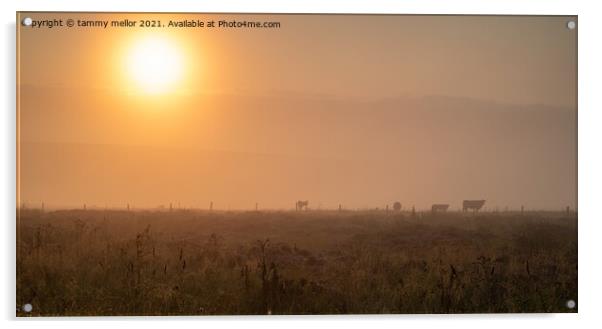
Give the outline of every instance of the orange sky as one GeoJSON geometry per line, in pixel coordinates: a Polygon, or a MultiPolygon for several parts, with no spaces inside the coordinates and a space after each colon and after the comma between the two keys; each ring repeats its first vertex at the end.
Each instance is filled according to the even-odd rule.
{"type": "Polygon", "coordinates": [[[283,92],[324,94],[341,97],[376,98],[404,95],[442,95],[478,98],[514,103],[536,103],[574,107],[576,97],[574,90],[576,73],[576,32],[565,28],[569,17],[444,16],[304,15],[264,15],[260,16],[148,14],[30,14],[33,19],[71,18],[85,20],[104,20],[141,19],[168,21],[185,19],[220,20],[278,21],[282,24],[280,29],[200,29],[88,28],[20,29],[21,82],[25,84],[58,85],[73,87],[102,88],[121,93],[124,88],[119,63],[133,41],[148,33],[166,34],[178,42],[189,59],[187,69],[190,82],[181,88],[194,93],[266,93],[283,92]]]}
{"type": "Polygon", "coordinates": [[[20,139],[21,143],[20,198],[23,202],[63,205],[131,203],[147,207],[179,201],[190,206],[204,206],[211,200],[225,207],[244,208],[258,202],[269,207],[289,207],[295,199],[309,199],[330,208],[340,203],[353,207],[377,207],[394,201],[426,207],[434,202],[456,204],[465,198],[487,198],[491,205],[556,209],[576,203],[576,32],[565,28],[570,17],[311,15],[55,14],[31,13],[33,20],[52,19],[108,20],[141,19],[168,21],[181,19],[271,21],[281,22],[279,29],[137,28],[19,28],[20,139]],[[166,93],[146,94],[129,76],[126,59],[139,39],[157,35],[169,41],[182,58],[183,75],[166,93]]]}

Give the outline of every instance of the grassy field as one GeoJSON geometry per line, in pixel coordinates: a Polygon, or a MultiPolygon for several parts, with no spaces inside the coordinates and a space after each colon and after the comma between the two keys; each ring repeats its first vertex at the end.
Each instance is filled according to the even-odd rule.
{"type": "Polygon", "coordinates": [[[510,212],[467,214],[398,213],[381,211],[264,211],[235,212],[179,210],[169,211],[68,210],[47,212],[21,209],[18,221],[17,256],[17,305],[33,304],[33,311],[28,313],[18,310],[16,315],[157,315],[440,313],[523,312],[577,312],[566,307],[567,299],[577,300],[577,215],[558,212],[510,212]]]}

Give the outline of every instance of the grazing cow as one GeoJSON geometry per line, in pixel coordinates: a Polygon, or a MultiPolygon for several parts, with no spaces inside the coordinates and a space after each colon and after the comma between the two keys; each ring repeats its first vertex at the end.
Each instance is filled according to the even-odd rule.
{"type": "Polygon", "coordinates": [[[300,200],[296,202],[296,211],[297,211],[304,210],[302,209],[308,210],[308,200],[303,201],[301,200],[300,200]]]}
{"type": "Polygon", "coordinates": [[[432,211],[433,213],[438,212],[445,212],[448,210],[449,206],[449,204],[433,204],[432,207],[432,211]]]}
{"type": "Polygon", "coordinates": [[[484,205],[486,200],[464,200],[463,203],[463,211],[465,212],[469,210],[473,210],[474,212],[478,212],[483,206],[484,205]]]}

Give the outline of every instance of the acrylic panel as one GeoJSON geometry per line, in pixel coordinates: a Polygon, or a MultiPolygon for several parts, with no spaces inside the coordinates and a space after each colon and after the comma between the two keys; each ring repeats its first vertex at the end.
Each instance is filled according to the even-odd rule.
{"type": "Polygon", "coordinates": [[[548,16],[262,14],[19,12],[17,16],[17,219],[16,316],[214,315],[496,313],[577,313],[577,16],[548,16]]]}

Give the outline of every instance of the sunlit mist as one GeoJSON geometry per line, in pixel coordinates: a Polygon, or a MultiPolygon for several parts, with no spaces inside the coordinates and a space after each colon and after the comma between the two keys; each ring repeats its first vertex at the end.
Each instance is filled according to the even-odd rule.
{"type": "Polygon", "coordinates": [[[144,92],[156,94],[157,93],[164,93],[173,90],[175,86],[182,76],[183,66],[183,60],[181,51],[175,43],[169,39],[158,37],[148,37],[135,43],[129,52],[126,62],[128,75],[131,81],[144,92]]]}

